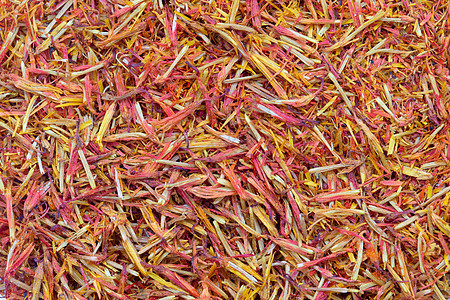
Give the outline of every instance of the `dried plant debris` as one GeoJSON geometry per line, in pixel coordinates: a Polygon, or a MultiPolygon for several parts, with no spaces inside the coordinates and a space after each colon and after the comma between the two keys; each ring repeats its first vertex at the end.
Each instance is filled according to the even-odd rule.
{"type": "Polygon", "coordinates": [[[178,0],[20,1],[3,1],[0,8],[0,254],[0,294],[13,299],[450,299],[450,177],[449,85],[450,5],[449,0],[310,0],[300,1],[178,0]]]}

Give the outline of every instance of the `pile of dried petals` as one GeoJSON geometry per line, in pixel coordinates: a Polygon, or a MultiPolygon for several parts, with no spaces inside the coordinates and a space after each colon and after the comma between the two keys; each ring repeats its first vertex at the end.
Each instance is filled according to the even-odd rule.
{"type": "Polygon", "coordinates": [[[306,0],[302,1],[234,0],[14,0],[2,2],[0,9],[0,278],[0,293],[11,299],[438,299],[450,298],[450,183],[449,63],[450,25],[450,0],[306,0]]]}

